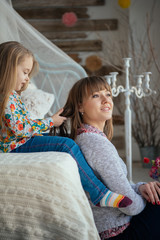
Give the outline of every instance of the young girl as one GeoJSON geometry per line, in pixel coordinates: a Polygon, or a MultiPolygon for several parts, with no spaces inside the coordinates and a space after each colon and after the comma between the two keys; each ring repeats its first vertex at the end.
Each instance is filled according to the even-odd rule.
{"type": "Polygon", "coordinates": [[[9,152],[13,153],[26,152],[41,152],[50,151],[67,152],[74,158],[78,166],[82,184],[85,190],[89,192],[93,204],[98,204],[101,206],[124,207],[130,205],[132,201],[124,196],[110,191],[97,179],[92,170],[88,165],[76,143],[71,139],[67,138],[44,135],[41,133],[49,129],[53,126],[58,127],[67,119],[59,115],[63,112],[63,108],[51,117],[43,119],[32,120],[24,104],[21,100],[21,96],[20,95],[21,91],[25,90],[31,77],[38,70],[38,65],[32,53],[18,42],[11,41],[0,44],[0,152],[9,152]]]}
{"type": "MultiPolygon", "coordinates": [[[[159,223],[160,209],[160,202],[159,198],[160,192],[160,183],[157,182],[130,184],[127,178],[127,173],[126,166],[118,154],[115,148],[111,142],[113,132],[112,121],[113,102],[112,99],[111,89],[105,80],[101,77],[92,76],[87,78],[82,79],[75,83],[70,91],[67,102],[64,107],[63,116],[70,118],[71,133],[70,137],[76,141],[80,147],[87,161],[99,179],[114,192],[121,192],[129,197],[133,201],[131,205],[124,209],[112,208],[99,208],[91,204],[97,228],[99,232],[101,239],[112,239],[117,240],[121,239],[125,240],[160,239],[159,223]]],[[[67,136],[67,123],[63,123],[60,129],[60,134],[67,136]]]]}

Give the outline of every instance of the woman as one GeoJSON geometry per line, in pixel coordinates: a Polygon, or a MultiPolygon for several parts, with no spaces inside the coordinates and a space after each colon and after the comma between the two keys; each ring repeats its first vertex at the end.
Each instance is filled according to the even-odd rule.
{"type": "Polygon", "coordinates": [[[132,200],[132,204],[124,209],[99,208],[91,203],[96,225],[100,235],[101,239],[124,239],[133,239],[137,240],[148,239],[160,239],[159,225],[160,207],[160,201],[159,197],[160,193],[160,183],[156,181],[154,182],[144,183],[140,182],[136,184],[130,184],[127,178],[127,173],[126,166],[118,154],[111,141],[113,133],[112,119],[113,105],[111,89],[105,80],[101,77],[92,76],[87,78],[82,79],[75,83],[70,92],[66,103],[64,107],[63,116],[69,118],[70,118],[70,124],[64,123],[60,126],[60,134],[64,136],[69,136],[77,142],[81,149],[89,165],[90,165],[97,176],[103,183],[113,191],[117,192],[121,192],[132,200]],[[71,126],[71,132],[69,135],[68,133],[69,126],[71,126]]]}

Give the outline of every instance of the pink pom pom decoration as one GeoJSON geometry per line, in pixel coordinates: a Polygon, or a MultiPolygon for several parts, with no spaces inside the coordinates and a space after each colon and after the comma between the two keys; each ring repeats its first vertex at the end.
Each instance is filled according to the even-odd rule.
{"type": "Polygon", "coordinates": [[[63,14],[62,17],[62,23],[68,27],[71,27],[75,25],[77,21],[77,17],[75,13],[73,12],[67,12],[63,14]]]}

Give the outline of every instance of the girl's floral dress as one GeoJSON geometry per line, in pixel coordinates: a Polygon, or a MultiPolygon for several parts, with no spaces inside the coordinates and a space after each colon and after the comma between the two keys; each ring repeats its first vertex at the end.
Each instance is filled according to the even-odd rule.
{"type": "Polygon", "coordinates": [[[0,125],[0,152],[9,152],[27,142],[31,137],[36,136],[42,136],[42,132],[46,131],[47,130],[51,127],[53,126],[53,121],[51,117],[43,119],[38,119],[34,120],[30,119],[30,115],[27,109],[21,99],[20,95],[15,91],[14,91],[10,94],[9,98],[8,103],[6,107],[4,115],[2,118],[2,125],[0,125]]]}

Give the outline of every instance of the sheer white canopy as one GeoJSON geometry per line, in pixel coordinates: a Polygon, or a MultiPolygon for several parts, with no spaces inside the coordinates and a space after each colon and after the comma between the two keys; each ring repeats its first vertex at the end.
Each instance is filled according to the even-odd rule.
{"type": "Polygon", "coordinates": [[[55,94],[55,102],[51,112],[54,112],[64,105],[69,90],[73,84],[75,82],[81,78],[87,76],[87,75],[83,68],[73,60],[66,54],[46,38],[26,21],[13,9],[12,4],[10,0],[0,0],[0,43],[7,41],[17,41],[21,43],[33,52],[36,58],[40,65],[40,70],[37,76],[33,80],[36,85],[40,88],[44,90],[55,94]]]}

